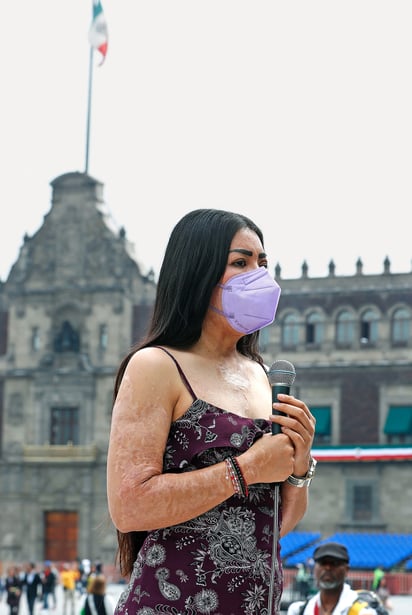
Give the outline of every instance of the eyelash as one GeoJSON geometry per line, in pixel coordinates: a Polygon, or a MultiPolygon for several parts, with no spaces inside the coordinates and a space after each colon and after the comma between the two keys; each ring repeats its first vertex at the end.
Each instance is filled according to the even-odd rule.
{"type": "MultiPolygon", "coordinates": [[[[238,267],[243,268],[247,266],[247,261],[244,259],[238,259],[240,260],[236,260],[232,265],[238,267]]],[[[258,264],[261,267],[268,268],[268,263],[266,260],[258,264]]]]}

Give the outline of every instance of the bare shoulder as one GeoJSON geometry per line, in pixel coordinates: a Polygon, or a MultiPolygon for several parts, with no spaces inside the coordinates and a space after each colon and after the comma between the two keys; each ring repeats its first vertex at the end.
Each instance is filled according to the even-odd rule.
{"type": "Polygon", "coordinates": [[[122,387],[130,387],[140,398],[153,399],[154,392],[158,400],[162,399],[164,404],[174,407],[182,393],[182,383],[180,375],[174,362],[170,356],[163,350],[157,347],[147,347],[137,351],[133,354],[125,371],[122,384],[122,387]]]}
{"type": "Polygon", "coordinates": [[[138,422],[140,427],[149,416],[152,421],[154,416],[162,416],[162,424],[166,425],[173,418],[176,406],[182,395],[182,386],[180,376],[172,359],[161,348],[147,347],[137,351],[131,356],[124,373],[117,395],[113,410],[113,421],[127,421],[130,426],[134,422],[138,422]]]}
{"type": "Polygon", "coordinates": [[[135,352],[132,356],[127,367],[127,370],[145,375],[153,374],[158,377],[165,373],[169,373],[176,372],[176,368],[172,359],[165,351],[158,347],[146,347],[135,352]]]}

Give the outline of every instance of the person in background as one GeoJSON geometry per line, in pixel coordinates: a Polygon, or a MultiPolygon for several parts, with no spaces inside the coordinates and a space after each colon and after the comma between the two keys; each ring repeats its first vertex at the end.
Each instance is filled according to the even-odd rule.
{"type": "Polygon", "coordinates": [[[356,610],[357,615],[381,615],[383,612],[359,602],[359,594],[348,585],[345,581],[349,570],[349,555],[345,545],[335,542],[322,543],[315,550],[313,556],[315,562],[314,571],[315,582],[320,591],[306,601],[295,601],[289,605],[287,615],[349,615],[351,607],[358,601],[359,609],[356,610]]]}
{"type": "Polygon", "coordinates": [[[387,583],[386,575],[381,578],[381,579],[378,590],[376,592],[380,598],[385,608],[389,611],[393,610],[393,606],[392,602],[390,598],[390,592],[387,583]]]}
{"type": "Polygon", "coordinates": [[[82,582],[83,572],[83,566],[79,557],[76,560],[76,568],[77,574],[76,589],[80,597],[83,593],[83,586],[82,582]]]}
{"type": "Polygon", "coordinates": [[[12,566],[8,568],[7,575],[5,580],[6,602],[8,604],[10,611],[10,615],[18,615],[21,597],[23,589],[23,581],[20,576],[18,566],[12,566]]]}
{"type": "Polygon", "coordinates": [[[92,584],[93,580],[96,576],[104,574],[103,573],[103,566],[102,562],[98,561],[94,562],[91,566],[90,572],[87,579],[86,591],[89,592],[91,584],[92,584]]]}
{"type": "Polygon", "coordinates": [[[3,594],[5,591],[5,580],[3,575],[0,575],[0,601],[2,600],[3,594]]]}
{"type": "Polygon", "coordinates": [[[377,566],[373,573],[372,585],[371,586],[372,590],[376,592],[379,588],[382,580],[385,576],[385,573],[382,565],[378,565],[380,566],[377,566]]]}
{"type": "Polygon", "coordinates": [[[63,615],[68,615],[66,611],[70,610],[70,615],[75,615],[75,595],[76,585],[79,575],[78,571],[76,568],[76,564],[65,563],[61,572],[60,573],[60,582],[62,586],[63,590],[63,615]]]}
{"type": "Polygon", "coordinates": [[[24,587],[26,595],[27,602],[29,615],[33,615],[34,611],[34,607],[36,600],[41,598],[42,587],[42,583],[40,575],[37,570],[35,563],[30,563],[26,565],[26,570],[24,578],[24,587]]]}
{"type": "Polygon", "coordinates": [[[56,598],[55,593],[57,582],[57,574],[52,566],[52,564],[48,559],[45,563],[43,571],[41,575],[42,585],[43,607],[44,610],[48,610],[49,606],[49,598],[51,597],[53,604],[53,608],[56,608],[56,598]]]}
{"type": "Polygon", "coordinates": [[[296,589],[298,593],[300,599],[306,599],[309,593],[310,587],[310,580],[311,578],[309,573],[306,568],[305,564],[299,563],[297,567],[298,569],[295,580],[296,582],[296,589]]]}
{"type": "Polygon", "coordinates": [[[316,423],[306,404],[292,395],[280,395],[274,406],[267,371],[259,351],[259,330],[273,322],[281,288],[269,273],[262,232],[249,218],[236,213],[213,209],[199,209],[186,214],[171,231],[158,282],[154,310],[147,335],[123,360],[117,373],[108,455],[108,500],[111,517],[118,531],[120,568],[130,583],[117,604],[117,614],[164,613],[250,614],[278,614],[283,584],[283,574],[277,538],[290,532],[304,515],[308,504],[308,487],[316,465],[310,455],[316,423]],[[280,432],[272,436],[272,425],[280,432]]]}
{"type": "Polygon", "coordinates": [[[115,606],[114,602],[106,592],[106,580],[103,574],[97,574],[92,578],[89,589],[89,592],[85,599],[82,611],[82,615],[114,615],[115,606]]]}
{"type": "Polygon", "coordinates": [[[57,588],[59,584],[60,580],[60,573],[57,567],[52,562],[51,569],[54,575],[55,581],[53,589],[51,595],[53,606],[54,609],[57,609],[57,588]]]}
{"type": "Polygon", "coordinates": [[[91,564],[90,559],[86,558],[85,558],[81,560],[81,593],[87,593],[87,585],[89,576],[91,573],[91,564]]]}

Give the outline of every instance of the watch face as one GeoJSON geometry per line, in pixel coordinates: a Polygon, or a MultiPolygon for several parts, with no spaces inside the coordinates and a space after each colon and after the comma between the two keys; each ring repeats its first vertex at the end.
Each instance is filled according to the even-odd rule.
{"type": "Polygon", "coordinates": [[[311,460],[311,464],[309,469],[308,476],[313,477],[317,463],[317,460],[316,460],[312,458],[311,460]]]}

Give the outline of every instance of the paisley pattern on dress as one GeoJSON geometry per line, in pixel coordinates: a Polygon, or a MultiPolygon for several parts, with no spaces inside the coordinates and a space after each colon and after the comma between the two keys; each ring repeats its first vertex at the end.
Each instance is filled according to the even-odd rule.
{"type": "MultiPolygon", "coordinates": [[[[282,589],[282,570],[279,544],[272,578],[272,556],[275,485],[258,484],[249,486],[249,496],[245,498],[235,495],[202,515],[184,523],[149,532],[137,557],[128,586],[119,598],[115,615],[274,615],[278,613],[282,589]],[[274,589],[272,609],[268,612],[268,595],[271,582],[274,589]]],[[[271,433],[270,421],[245,418],[211,405],[197,398],[184,415],[172,424],[164,456],[164,472],[186,472],[216,464],[230,455],[236,455],[246,450],[265,433],[271,433]]],[[[278,510],[279,525],[281,515],[278,510]]]]}

